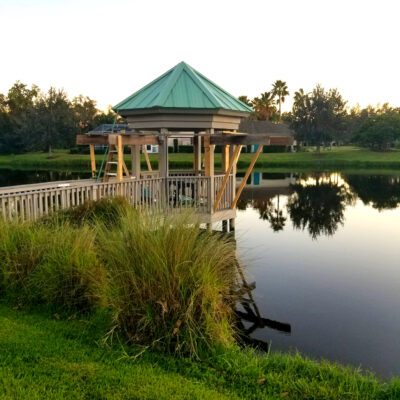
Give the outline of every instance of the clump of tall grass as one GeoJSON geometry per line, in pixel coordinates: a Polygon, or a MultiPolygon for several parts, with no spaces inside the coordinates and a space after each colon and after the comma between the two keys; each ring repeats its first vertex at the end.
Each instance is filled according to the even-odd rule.
{"type": "Polygon", "coordinates": [[[40,303],[48,304],[69,312],[73,311],[86,312],[104,304],[107,284],[105,270],[99,263],[95,241],[95,234],[92,228],[88,226],[76,228],[67,223],[63,223],[50,229],[51,235],[48,240],[40,265],[35,270],[30,278],[32,296],[40,303]]]}
{"type": "Polygon", "coordinates": [[[199,355],[213,347],[231,345],[234,341],[231,295],[237,276],[234,244],[228,240],[199,229],[198,225],[193,223],[188,215],[171,217],[153,216],[142,214],[134,210],[126,210],[117,229],[110,230],[107,226],[99,226],[98,231],[99,250],[109,274],[110,293],[109,302],[114,314],[115,327],[121,330],[130,342],[139,343],[167,351],[187,355],[199,355]]]}
{"type": "Polygon", "coordinates": [[[109,227],[112,227],[118,224],[121,217],[125,210],[131,207],[128,201],[122,197],[116,197],[110,199],[106,198],[95,201],[88,201],[81,205],[69,209],[63,210],[42,219],[41,223],[45,225],[58,225],[65,222],[78,227],[85,225],[95,225],[100,222],[105,224],[109,227]]]}
{"type": "Polygon", "coordinates": [[[15,222],[6,222],[0,218],[0,284],[1,294],[11,299],[16,300],[29,297],[30,289],[30,278],[37,267],[41,263],[49,235],[46,228],[37,225],[15,222]]]}
{"type": "Polygon", "coordinates": [[[85,226],[78,228],[65,223],[47,225],[34,223],[7,222],[0,220],[0,284],[1,294],[12,302],[23,305],[46,305],[57,308],[63,311],[85,312],[90,310],[103,301],[103,295],[106,285],[106,278],[104,269],[99,265],[95,243],[95,232],[89,227],[85,226]]]}

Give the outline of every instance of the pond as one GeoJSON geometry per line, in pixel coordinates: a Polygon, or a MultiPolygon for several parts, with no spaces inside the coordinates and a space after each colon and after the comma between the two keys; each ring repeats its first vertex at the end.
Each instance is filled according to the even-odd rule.
{"type": "Polygon", "coordinates": [[[297,350],[308,356],[333,360],[374,371],[385,378],[400,372],[400,175],[352,175],[336,173],[322,174],[281,174],[253,173],[240,202],[236,226],[236,236],[239,256],[247,269],[248,280],[257,283],[253,295],[261,316],[276,321],[290,324],[290,335],[285,329],[257,328],[252,333],[253,338],[270,341],[271,350],[297,350]]]}
{"type": "MultiPolygon", "coordinates": [[[[271,351],[297,351],[314,358],[323,358],[371,370],[385,378],[400,373],[400,172],[386,175],[371,174],[323,173],[280,173],[254,172],[249,179],[238,206],[235,232],[239,259],[246,267],[246,279],[249,283],[254,302],[239,308],[243,316],[243,326],[254,340],[269,343],[271,351]]],[[[89,174],[81,173],[45,171],[46,172],[0,170],[0,186],[55,180],[88,178],[89,174]]]]}

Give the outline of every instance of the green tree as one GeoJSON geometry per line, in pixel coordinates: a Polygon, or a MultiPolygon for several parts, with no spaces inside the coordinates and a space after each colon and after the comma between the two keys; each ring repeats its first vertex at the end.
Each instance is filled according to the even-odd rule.
{"type": "Polygon", "coordinates": [[[362,146],[381,151],[385,151],[391,148],[396,141],[400,140],[400,113],[395,111],[391,111],[386,113],[367,118],[361,125],[357,133],[354,138],[354,141],[362,146]]]}
{"type": "Polygon", "coordinates": [[[281,80],[276,80],[273,85],[272,92],[273,96],[277,97],[278,104],[279,110],[279,121],[281,120],[282,114],[281,107],[285,100],[285,97],[289,95],[288,87],[287,86],[286,82],[285,82],[281,80]]]}
{"type": "Polygon", "coordinates": [[[259,120],[269,120],[273,118],[276,113],[276,104],[272,92],[264,92],[258,97],[254,98],[252,102],[256,117],[259,120]]]}
{"type": "Polygon", "coordinates": [[[250,107],[252,107],[252,101],[247,97],[249,96],[241,95],[243,96],[239,96],[238,99],[242,102],[250,107]]]}
{"type": "Polygon", "coordinates": [[[34,84],[30,89],[24,84],[18,81],[8,91],[6,102],[6,106],[9,123],[11,128],[5,138],[5,144],[8,152],[18,153],[34,149],[35,141],[35,133],[38,128],[38,123],[36,109],[37,100],[41,94],[39,88],[34,84]]]}
{"type": "Polygon", "coordinates": [[[96,117],[99,112],[96,106],[96,101],[93,100],[86,96],[80,95],[72,99],[72,105],[76,120],[77,128],[77,133],[86,133],[94,128],[94,121],[96,117]]]}
{"type": "Polygon", "coordinates": [[[75,141],[76,129],[74,114],[74,109],[65,92],[51,87],[47,93],[41,97],[38,103],[37,111],[40,118],[40,132],[37,144],[45,151],[51,152],[54,147],[69,147],[73,145],[75,141]]]}
{"type": "Polygon", "coordinates": [[[335,139],[338,141],[345,130],[346,116],[346,103],[337,89],[331,89],[327,91],[321,86],[317,85],[311,93],[307,94],[301,89],[295,93],[294,102],[292,110],[292,128],[296,131],[299,140],[305,137],[310,140],[317,146],[317,150],[320,151],[320,147],[323,141],[335,139]]]}
{"type": "Polygon", "coordinates": [[[2,94],[0,94],[0,153],[7,153],[9,150],[9,142],[12,137],[12,128],[9,117],[7,105],[7,101],[6,97],[2,94]]]}
{"type": "Polygon", "coordinates": [[[95,117],[93,122],[93,126],[95,127],[100,125],[105,124],[121,123],[125,123],[125,120],[117,114],[112,110],[111,106],[110,105],[107,111],[108,112],[99,112],[95,117]]]}

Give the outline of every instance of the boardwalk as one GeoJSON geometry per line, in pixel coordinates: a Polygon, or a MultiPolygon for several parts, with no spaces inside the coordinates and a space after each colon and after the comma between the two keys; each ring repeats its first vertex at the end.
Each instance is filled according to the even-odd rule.
{"type": "Polygon", "coordinates": [[[222,219],[234,218],[235,211],[231,207],[232,199],[234,195],[234,179],[232,174],[223,197],[216,210],[214,210],[214,200],[223,181],[224,175],[216,175],[212,177],[189,175],[184,172],[176,172],[165,178],[159,177],[155,174],[146,176],[140,179],[131,178],[120,181],[98,182],[90,179],[84,180],[53,182],[0,188],[0,215],[7,220],[34,220],[60,210],[78,206],[88,201],[121,196],[125,198],[135,207],[164,212],[190,209],[198,213],[203,222],[212,222],[222,219]]]}

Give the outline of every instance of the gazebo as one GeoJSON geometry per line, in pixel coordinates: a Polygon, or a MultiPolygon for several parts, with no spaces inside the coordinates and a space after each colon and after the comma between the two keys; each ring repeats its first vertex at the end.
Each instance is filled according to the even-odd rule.
{"type": "Polygon", "coordinates": [[[93,176],[97,173],[94,149],[95,145],[108,145],[108,152],[103,175],[100,179],[104,182],[134,182],[138,188],[128,194],[134,204],[144,204],[165,209],[195,208],[202,216],[202,220],[207,223],[230,220],[232,224],[236,214],[236,205],[246,181],[252,170],[258,157],[265,145],[292,145],[292,138],[271,133],[253,134],[238,132],[240,122],[248,116],[253,110],[183,61],[112,108],[127,121],[127,129],[116,132],[93,132],[77,136],[77,144],[90,146],[91,163],[93,176]],[[169,169],[168,152],[168,138],[191,137],[193,145],[193,168],[189,171],[173,171],[169,169]],[[253,157],[240,186],[236,189],[236,167],[243,145],[254,144],[259,145],[253,157]],[[159,145],[158,170],[154,172],[143,145],[159,145]],[[214,158],[216,145],[221,146],[221,169],[216,171],[214,158]],[[131,164],[129,170],[123,156],[125,146],[130,146],[131,164]],[[147,171],[141,171],[141,149],[147,159],[147,171]]]}

